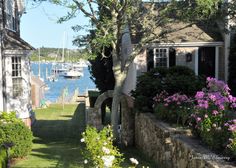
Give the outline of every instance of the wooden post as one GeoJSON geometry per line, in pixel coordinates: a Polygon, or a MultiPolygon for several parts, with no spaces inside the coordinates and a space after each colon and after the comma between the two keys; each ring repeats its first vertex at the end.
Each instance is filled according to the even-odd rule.
{"type": "Polygon", "coordinates": [[[63,111],[64,109],[64,98],[65,100],[64,95],[65,89],[64,87],[62,94],[62,99],[63,111]]]}

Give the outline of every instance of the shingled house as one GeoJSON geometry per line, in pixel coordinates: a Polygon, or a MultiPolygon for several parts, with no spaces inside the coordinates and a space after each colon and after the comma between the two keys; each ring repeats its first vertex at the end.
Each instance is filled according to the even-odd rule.
{"type": "Polygon", "coordinates": [[[19,118],[21,118],[27,123],[29,120],[31,107],[30,102],[30,71],[29,54],[33,47],[23,40],[20,36],[20,18],[24,11],[24,0],[1,0],[0,7],[0,63],[0,111],[16,111],[19,118]]]}
{"type": "MultiPolygon", "coordinates": [[[[169,67],[179,65],[188,67],[194,71],[196,75],[202,75],[214,77],[221,80],[227,81],[228,73],[228,60],[230,44],[230,34],[225,33],[219,26],[217,23],[211,22],[210,26],[203,23],[199,23],[193,24],[176,21],[154,28],[154,34],[162,33],[163,30],[168,30],[165,35],[143,46],[143,52],[137,56],[134,61],[129,70],[127,79],[125,83],[123,93],[129,94],[131,90],[134,90],[136,85],[137,76],[152,69],[156,67],[169,67]]],[[[128,27],[123,35],[122,42],[122,53],[125,58],[129,57],[132,51],[132,46],[136,44],[139,39],[134,35],[132,33],[128,27]]]]}

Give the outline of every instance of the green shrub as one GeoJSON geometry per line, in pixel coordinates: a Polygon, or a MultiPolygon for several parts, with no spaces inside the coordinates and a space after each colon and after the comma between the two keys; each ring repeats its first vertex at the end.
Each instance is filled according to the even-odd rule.
{"type": "Polygon", "coordinates": [[[32,146],[32,142],[33,136],[31,130],[27,127],[25,125],[21,120],[16,118],[15,115],[15,113],[2,113],[0,120],[0,144],[7,143],[12,143],[15,145],[11,148],[10,153],[10,157],[13,158],[24,157],[30,153],[32,146]]]}
{"type": "Polygon", "coordinates": [[[6,168],[7,166],[7,158],[6,149],[2,147],[0,147],[0,167],[2,168],[6,168]]]}
{"type": "Polygon", "coordinates": [[[186,67],[181,66],[178,66],[174,67],[170,67],[169,69],[165,68],[156,68],[149,72],[147,72],[140,76],[138,78],[136,90],[132,92],[132,96],[136,97],[135,98],[135,108],[140,112],[152,112],[153,101],[153,97],[157,94],[159,94],[164,90],[170,94],[180,93],[189,96],[193,96],[196,92],[197,90],[201,89],[204,85],[205,84],[203,79],[199,77],[196,77],[194,72],[190,69],[186,67]]]}

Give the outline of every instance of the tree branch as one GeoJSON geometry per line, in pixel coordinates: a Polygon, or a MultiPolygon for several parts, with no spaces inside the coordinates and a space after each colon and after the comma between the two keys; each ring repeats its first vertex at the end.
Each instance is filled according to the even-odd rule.
{"type": "Polygon", "coordinates": [[[85,16],[89,17],[92,21],[93,23],[97,24],[98,23],[98,19],[95,17],[97,16],[92,13],[87,12],[84,8],[82,3],[77,1],[78,0],[73,0],[73,1],[77,6],[80,10],[81,12],[85,14],[85,16]]]}

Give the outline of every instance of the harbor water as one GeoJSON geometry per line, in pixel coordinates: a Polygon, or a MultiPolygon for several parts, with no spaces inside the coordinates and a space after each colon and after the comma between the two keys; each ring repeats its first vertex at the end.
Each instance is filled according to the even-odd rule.
{"type": "MultiPolygon", "coordinates": [[[[74,79],[69,79],[65,78],[62,76],[58,76],[58,80],[54,82],[52,81],[47,80],[46,77],[47,76],[46,71],[48,72],[48,75],[51,71],[52,67],[52,63],[40,63],[40,77],[43,78],[43,79],[45,83],[49,88],[45,93],[45,100],[48,101],[52,102],[56,102],[59,97],[60,97],[62,93],[65,88],[68,90],[68,94],[71,95],[73,95],[75,90],[78,89],[80,95],[85,93],[87,89],[96,89],[96,87],[93,81],[90,79],[91,75],[90,75],[88,67],[84,67],[83,70],[84,75],[78,78],[74,79]]],[[[39,70],[39,64],[37,63],[31,63],[31,70],[33,74],[33,75],[38,76],[39,70]]]]}

